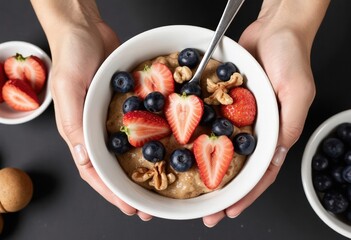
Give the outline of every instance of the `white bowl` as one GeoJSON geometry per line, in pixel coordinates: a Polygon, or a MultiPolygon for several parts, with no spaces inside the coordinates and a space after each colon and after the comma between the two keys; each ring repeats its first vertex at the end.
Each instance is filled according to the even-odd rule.
{"type": "Polygon", "coordinates": [[[313,157],[317,150],[319,145],[323,139],[329,135],[334,129],[335,131],[336,126],[344,122],[351,122],[351,110],[346,110],[329,118],[322,123],[313,133],[308,141],[304,151],[302,160],[301,171],[302,182],[305,194],[311,206],[315,212],[321,219],[321,220],[331,228],[340,234],[346,237],[351,238],[351,226],[343,222],[337,217],[333,214],[324,209],[323,205],[322,205],[314,188],[312,180],[312,169],[311,162],[313,157]]]}
{"type": "Polygon", "coordinates": [[[45,64],[47,69],[48,75],[47,81],[45,86],[38,96],[40,103],[40,107],[32,111],[16,111],[12,109],[5,103],[0,103],[0,123],[7,124],[11,125],[24,123],[29,121],[35,118],[45,111],[51,102],[52,100],[51,94],[49,88],[49,74],[51,67],[51,59],[42,49],[37,46],[27,42],[19,41],[8,41],[0,44],[0,62],[4,62],[7,58],[16,55],[18,52],[24,56],[34,55],[38,57],[43,60],[45,64]]]}
{"type": "Polygon", "coordinates": [[[116,70],[131,70],[142,61],[181,50],[188,47],[193,47],[205,52],[214,33],[214,31],[194,26],[176,25],[161,27],[147,31],[136,36],[127,41],[114,51],[105,61],[98,70],[88,91],[84,110],[83,123],[86,146],[93,165],[105,184],[119,197],[124,201],[137,209],[157,217],[169,219],[191,219],[198,218],[221,211],[239,200],[249,192],[258,182],[265,172],[272,158],[276,146],[279,126],[278,111],[275,95],[268,79],[262,68],[248,52],[228,37],[224,37],[214,53],[213,58],[222,61],[231,61],[236,64],[242,74],[246,76],[248,88],[254,93],[257,101],[257,121],[254,130],[258,140],[256,148],[237,177],[222,189],[191,199],[181,200],[164,197],[147,190],[132,182],[123,171],[113,155],[106,147],[107,132],[106,127],[106,120],[108,109],[112,94],[110,86],[110,78],[116,70]]]}

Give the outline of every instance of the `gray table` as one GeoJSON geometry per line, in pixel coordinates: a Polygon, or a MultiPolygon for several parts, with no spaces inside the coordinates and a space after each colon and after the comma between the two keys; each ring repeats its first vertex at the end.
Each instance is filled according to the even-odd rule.
{"type": "MultiPolygon", "coordinates": [[[[312,210],[303,192],[300,173],[300,164],[305,144],[315,128],[329,116],[350,108],[350,99],[351,79],[350,75],[351,37],[351,1],[347,0],[332,1],[325,19],[316,38],[312,54],[312,62],[317,88],[317,95],[310,111],[303,134],[297,144],[292,148],[274,185],[268,190],[248,209],[235,219],[226,219],[213,229],[208,229],[202,224],[202,220],[174,221],[154,218],[151,222],[143,222],[136,217],[128,217],[107,202],[87,185],[79,176],[67,147],[56,130],[53,106],[49,107],[46,112],[34,121],[16,126],[0,125],[0,167],[18,167],[28,172],[33,179],[35,190],[33,199],[29,205],[20,212],[5,215],[5,228],[1,239],[32,240],[81,239],[87,240],[108,239],[166,239],[173,240],[237,239],[269,240],[292,239],[345,239],[325,225],[312,210]]],[[[226,1],[201,1],[203,12],[199,12],[199,1],[167,1],[106,0],[98,2],[103,17],[119,34],[123,42],[143,31],[163,25],[174,24],[192,24],[214,29],[224,8],[226,1]]],[[[31,42],[39,46],[49,53],[48,43],[29,2],[21,0],[1,1],[0,14],[0,42],[19,40],[31,42]]],[[[245,27],[256,18],[261,1],[246,1],[226,35],[237,40],[245,27]]]]}

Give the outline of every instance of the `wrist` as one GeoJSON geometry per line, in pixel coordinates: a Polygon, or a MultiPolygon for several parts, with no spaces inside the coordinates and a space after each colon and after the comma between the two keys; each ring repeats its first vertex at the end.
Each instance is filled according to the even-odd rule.
{"type": "Polygon", "coordinates": [[[67,29],[84,29],[88,28],[92,25],[102,21],[96,4],[95,0],[65,0],[61,1],[53,0],[31,0],[32,5],[34,10],[43,29],[49,40],[60,34],[67,29]]]}
{"type": "Polygon", "coordinates": [[[286,29],[290,29],[304,37],[307,41],[312,42],[324,17],[331,0],[264,0],[262,6],[260,13],[258,17],[259,21],[269,22],[277,28],[286,29]]]}

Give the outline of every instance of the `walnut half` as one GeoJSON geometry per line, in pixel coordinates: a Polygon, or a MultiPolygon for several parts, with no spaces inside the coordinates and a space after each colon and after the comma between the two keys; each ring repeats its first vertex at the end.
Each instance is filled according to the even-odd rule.
{"type": "Polygon", "coordinates": [[[208,97],[204,99],[205,103],[212,105],[217,105],[221,104],[224,105],[228,105],[233,103],[233,100],[229,94],[227,94],[230,89],[236,86],[238,86],[242,85],[243,81],[243,79],[242,75],[236,72],[237,73],[232,74],[231,78],[228,81],[224,82],[220,82],[214,83],[211,79],[207,78],[207,91],[213,94],[208,97]]]}
{"type": "Polygon", "coordinates": [[[135,170],[132,174],[132,179],[136,182],[145,182],[149,181],[149,185],[153,187],[157,190],[163,190],[167,189],[168,185],[172,184],[175,180],[176,178],[174,174],[172,173],[166,174],[165,166],[165,162],[166,161],[156,162],[153,168],[149,169],[145,167],[140,167],[135,170]]]}
{"type": "Polygon", "coordinates": [[[176,82],[181,84],[182,83],[185,81],[189,81],[192,77],[192,72],[190,68],[186,66],[178,66],[175,70],[173,76],[173,77],[176,82]]]}

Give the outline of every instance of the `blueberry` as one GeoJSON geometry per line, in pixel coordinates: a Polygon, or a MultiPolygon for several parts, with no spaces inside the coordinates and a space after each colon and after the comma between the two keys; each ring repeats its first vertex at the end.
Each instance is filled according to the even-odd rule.
{"type": "Polygon", "coordinates": [[[236,66],[231,62],[227,62],[220,64],[216,70],[217,75],[220,80],[224,81],[228,81],[233,73],[237,72],[238,71],[236,66]]]}
{"type": "Polygon", "coordinates": [[[216,118],[216,113],[213,107],[207,104],[204,104],[204,110],[200,123],[205,125],[213,123],[213,122],[216,118]]]}
{"type": "Polygon", "coordinates": [[[322,146],[324,153],[328,156],[335,159],[341,156],[344,152],[344,146],[343,142],[339,139],[334,137],[328,137],[323,141],[322,146]]]}
{"type": "Polygon", "coordinates": [[[152,92],[147,95],[144,100],[144,105],[147,111],[154,112],[154,113],[162,111],[165,104],[165,99],[162,93],[155,91],[156,92],[152,92]]]}
{"type": "Polygon", "coordinates": [[[221,117],[215,120],[212,125],[212,131],[215,135],[219,136],[221,135],[225,135],[229,137],[231,136],[234,130],[234,126],[227,118],[221,117]]]}
{"type": "Polygon", "coordinates": [[[351,145],[351,123],[348,123],[346,122],[339,125],[338,126],[336,130],[337,134],[337,136],[348,144],[351,145]]]}
{"type": "Polygon", "coordinates": [[[120,93],[124,93],[132,91],[134,88],[134,80],[132,76],[129,72],[121,71],[114,73],[112,77],[111,82],[112,89],[116,92],[120,93]]]}
{"type": "Polygon", "coordinates": [[[345,167],[344,167],[342,172],[342,176],[343,178],[346,182],[351,183],[351,166],[349,165],[345,167]]]}
{"type": "Polygon", "coordinates": [[[170,164],[174,170],[180,172],[184,172],[190,169],[193,165],[195,161],[195,158],[193,153],[191,150],[184,148],[182,149],[177,149],[173,151],[170,157],[170,164]]]}
{"type": "Polygon", "coordinates": [[[250,155],[254,150],[256,146],[256,140],[253,135],[248,133],[242,132],[243,133],[239,133],[233,137],[233,143],[235,152],[241,155],[250,155]]]}
{"type": "Polygon", "coordinates": [[[327,169],[329,165],[329,159],[322,154],[321,153],[317,153],[313,156],[312,161],[312,169],[316,171],[322,171],[327,169]]]}
{"type": "Polygon", "coordinates": [[[164,145],[159,141],[149,141],[143,145],[142,150],[143,157],[147,160],[153,163],[158,162],[164,159],[165,153],[166,151],[164,145]]]}
{"type": "Polygon", "coordinates": [[[335,181],[340,184],[342,184],[346,181],[343,178],[342,174],[343,170],[343,166],[336,166],[331,169],[330,174],[335,181]]]}
{"type": "Polygon", "coordinates": [[[344,212],[347,208],[349,204],[349,202],[345,196],[341,193],[337,191],[332,190],[325,193],[322,199],[322,203],[325,209],[335,214],[338,214],[344,212]]]}
{"type": "Polygon", "coordinates": [[[123,113],[125,113],[136,110],[140,110],[143,109],[143,103],[142,99],[136,96],[131,96],[124,101],[122,109],[123,113]]]}
{"type": "Polygon", "coordinates": [[[200,55],[198,51],[196,49],[192,48],[186,48],[179,53],[178,58],[178,62],[180,66],[186,66],[192,69],[193,68],[198,64],[200,59],[200,55]]]}
{"type": "Polygon", "coordinates": [[[316,190],[320,192],[325,192],[327,190],[331,189],[333,185],[333,181],[331,177],[329,175],[323,174],[316,174],[313,178],[313,185],[316,190]]]}
{"type": "Polygon", "coordinates": [[[201,97],[202,92],[201,88],[199,84],[192,82],[191,82],[184,84],[181,88],[180,93],[183,94],[185,93],[187,95],[194,95],[200,97],[201,97]]]}
{"type": "Polygon", "coordinates": [[[351,165],[351,150],[350,150],[346,152],[345,151],[344,158],[344,163],[348,165],[351,165]]]}
{"type": "Polygon", "coordinates": [[[108,141],[108,149],[113,152],[117,154],[122,154],[128,151],[131,147],[131,145],[129,144],[127,135],[123,132],[115,132],[110,135],[108,141]]]}

